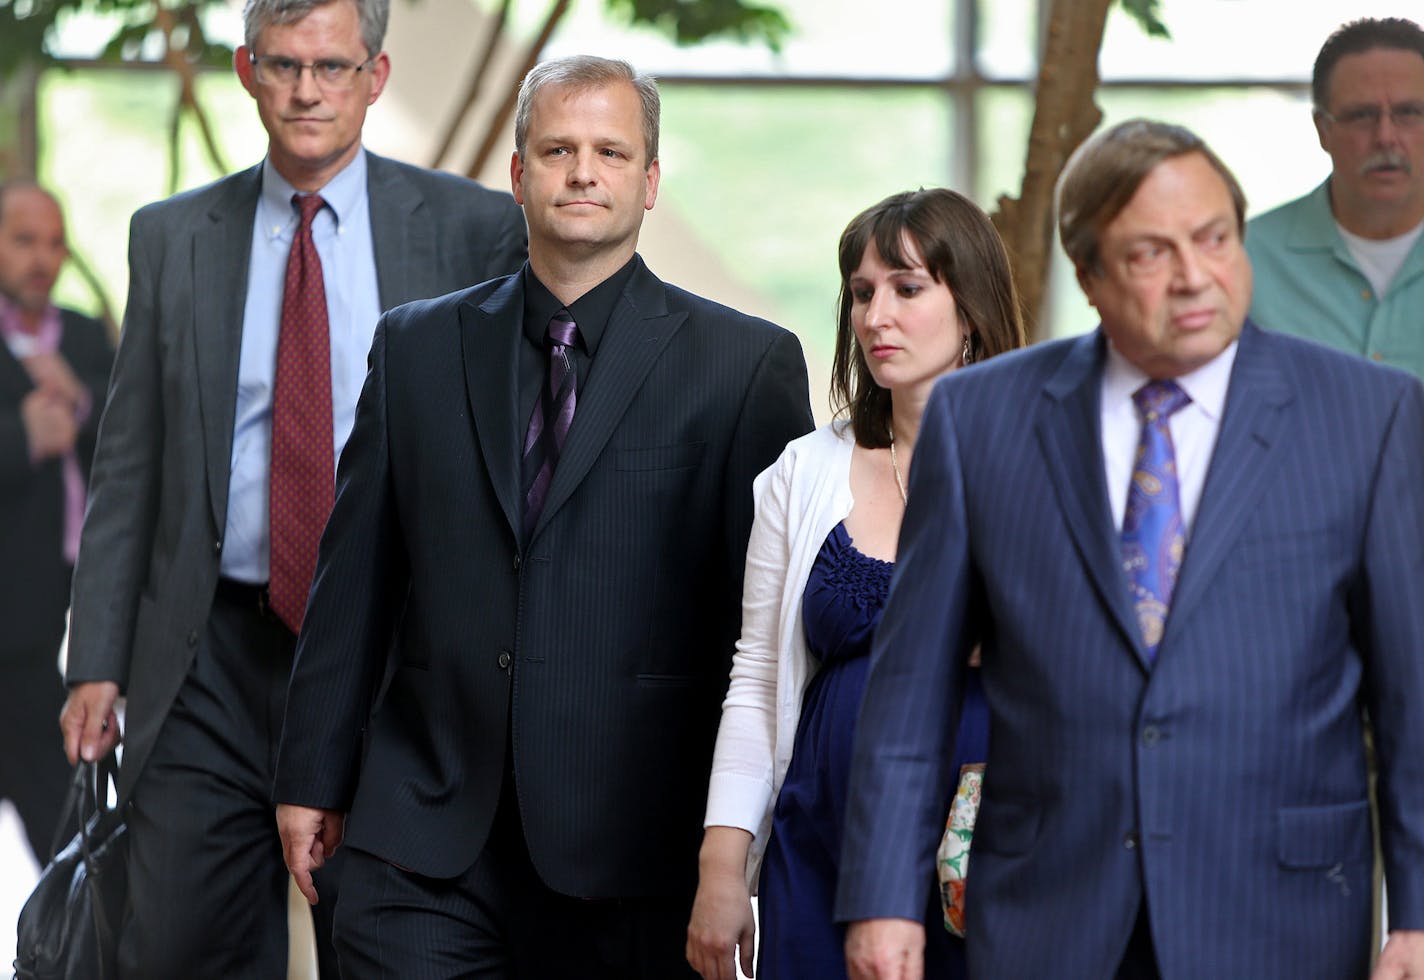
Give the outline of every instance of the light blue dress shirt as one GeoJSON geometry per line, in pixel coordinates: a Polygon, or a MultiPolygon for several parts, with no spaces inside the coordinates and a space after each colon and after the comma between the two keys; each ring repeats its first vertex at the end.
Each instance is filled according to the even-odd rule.
{"type": "MultiPolygon", "coordinates": [[[[269,482],[272,399],[282,299],[288,255],[300,220],[291,199],[296,190],[275,171],[269,159],[263,163],[261,192],[256,211],[244,312],[227,513],[220,573],[244,582],[265,583],[269,576],[269,482]]],[[[367,161],[363,150],[319,192],[327,204],[313,220],[313,237],[322,266],[330,333],[334,458],[338,458],[353,425],[356,404],[366,373],[367,359],[380,309],[367,188],[367,161]]]]}

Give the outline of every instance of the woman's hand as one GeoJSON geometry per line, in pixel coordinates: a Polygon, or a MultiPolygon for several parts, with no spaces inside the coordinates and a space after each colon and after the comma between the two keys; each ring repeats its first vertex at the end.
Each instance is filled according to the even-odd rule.
{"type": "Polygon", "coordinates": [[[736,960],[739,954],[742,971],[749,977],[753,976],[755,928],[745,870],[751,835],[744,830],[728,827],[709,827],[706,831],[699,861],[699,883],[689,924],[686,953],[689,964],[706,980],[737,980],[736,960]]]}

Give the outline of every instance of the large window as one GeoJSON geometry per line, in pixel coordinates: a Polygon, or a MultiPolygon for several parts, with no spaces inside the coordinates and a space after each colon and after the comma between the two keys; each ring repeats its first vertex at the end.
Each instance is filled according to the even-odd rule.
{"type": "MultiPolygon", "coordinates": [[[[992,210],[999,195],[1018,193],[1031,114],[1043,0],[780,0],[796,29],[781,53],[722,42],[683,49],[650,30],[630,30],[607,20],[600,0],[575,3],[546,51],[553,55],[582,51],[625,57],[662,78],[664,91],[663,192],[643,247],[655,269],[797,330],[816,363],[828,362],[837,280],[835,246],[839,232],[855,213],[891,192],[923,185],[953,185],[992,210]]],[[[1105,83],[1098,99],[1109,122],[1144,114],[1185,123],[1200,132],[1239,174],[1255,212],[1303,193],[1326,175],[1329,161],[1316,145],[1306,90],[1311,64],[1323,38],[1345,19],[1398,12],[1394,0],[1162,0],[1162,16],[1174,38],[1150,38],[1118,7],[1110,15],[1100,63],[1105,83]]],[[[166,194],[165,126],[175,83],[166,73],[87,69],[47,74],[41,89],[45,153],[41,173],[65,195],[76,240],[121,306],[125,279],[123,246],[128,215],[136,206],[166,194]]],[[[394,90],[411,81],[451,90],[462,85],[466,67],[444,52],[479,49],[477,34],[452,46],[435,0],[395,4],[392,35],[408,46],[395,52],[394,90]]],[[[264,139],[250,103],[229,73],[213,72],[202,81],[230,167],[247,166],[259,156],[264,139]]],[[[432,131],[442,120],[396,93],[373,110],[372,121],[402,117],[385,141],[368,126],[372,148],[424,162],[408,151],[410,132],[432,131]]],[[[1044,322],[1052,335],[1088,330],[1095,321],[1060,261],[1044,322]]],[[[183,142],[183,187],[215,177],[190,127],[183,142]]],[[[524,39],[534,34],[547,5],[517,2],[511,33],[524,39]]],[[[65,36],[80,56],[97,32],[81,20],[65,36]]],[[[72,274],[62,284],[62,296],[87,304],[87,291],[72,274]]],[[[213,30],[237,41],[237,16],[229,12],[213,30]]],[[[503,149],[486,178],[502,187],[503,149]]]]}

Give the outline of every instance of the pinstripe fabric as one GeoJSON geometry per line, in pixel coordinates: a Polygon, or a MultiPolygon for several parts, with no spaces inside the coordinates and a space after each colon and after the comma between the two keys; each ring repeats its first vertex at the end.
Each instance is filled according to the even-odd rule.
{"type": "Polygon", "coordinates": [[[1424,605],[1417,598],[1424,562],[1424,394],[1403,374],[1248,326],[1243,331],[1222,427],[1155,666],[1149,672],[1117,559],[1098,442],[1099,335],[1041,346],[959,373],[939,385],[925,415],[891,600],[879,631],[860,728],[838,915],[915,917],[926,888],[951,786],[940,760],[950,759],[963,650],[980,639],[992,719],[988,769],[968,896],[970,972],[983,977],[1111,977],[1145,894],[1163,977],[1363,977],[1369,956],[1370,831],[1359,706],[1367,704],[1381,734],[1381,801],[1392,926],[1417,929],[1424,920],[1424,605]],[[1019,490],[1042,484],[1054,490],[1036,498],[1019,490]]]}
{"type": "Polygon", "coordinates": [[[526,420],[518,417],[515,368],[522,327],[522,276],[504,279],[389,313],[376,332],[371,371],[338,476],[338,501],[327,531],[294,674],[277,780],[278,800],[350,810],[349,843],[425,875],[451,878],[473,865],[485,842],[499,795],[509,736],[524,833],[539,876],[555,891],[589,898],[691,893],[715,732],[739,624],[741,576],[752,515],[752,482],[791,438],[811,429],[804,362],[795,336],[660,282],[640,263],[609,321],[589,371],[539,520],[521,550],[520,450],[526,420]],[[381,678],[394,632],[394,674],[361,758],[366,709],[381,678]]]}

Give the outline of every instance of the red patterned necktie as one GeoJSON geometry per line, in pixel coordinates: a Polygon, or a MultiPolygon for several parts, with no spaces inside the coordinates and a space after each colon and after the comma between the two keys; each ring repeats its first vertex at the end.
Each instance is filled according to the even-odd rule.
{"type": "Polygon", "coordinates": [[[328,316],[321,264],[312,236],[312,221],[325,203],[319,195],[292,196],[302,215],[290,252],[284,286],[273,393],[270,483],[270,600],[272,609],[293,632],[299,632],[315,567],[320,536],[332,507],[334,496],[333,430],[328,316]]]}
{"type": "Polygon", "coordinates": [[[547,382],[531,415],[524,446],[523,472],[533,475],[525,494],[525,532],[526,538],[537,522],[575,411],[577,378],[568,349],[578,343],[578,327],[567,310],[560,310],[552,317],[547,329],[546,339],[549,350],[549,370],[547,382]]]}

